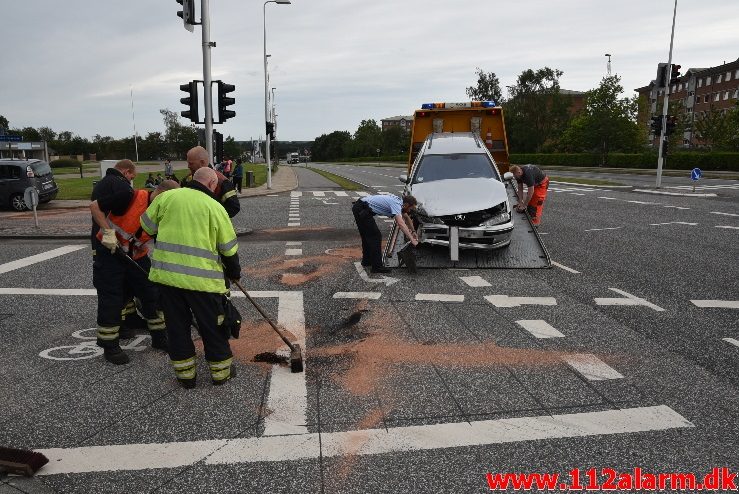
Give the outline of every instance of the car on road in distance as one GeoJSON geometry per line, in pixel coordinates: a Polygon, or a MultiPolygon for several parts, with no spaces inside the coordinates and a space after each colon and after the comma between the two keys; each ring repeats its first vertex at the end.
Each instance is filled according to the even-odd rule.
{"type": "Polygon", "coordinates": [[[58,193],[58,187],[54,179],[52,169],[46,161],[35,159],[0,159],[0,206],[6,206],[18,211],[24,211],[29,209],[24,200],[24,192],[29,187],[35,187],[38,192],[40,203],[45,203],[54,199],[58,193]]]}
{"type": "Polygon", "coordinates": [[[493,249],[509,246],[514,226],[511,206],[503,179],[510,180],[513,174],[507,172],[502,179],[494,160],[484,142],[476,133],[466,132],[431,133],[426,139],[412,166],[410,175],[402,174],[399,179],[406,185],[403,193],[413,195],[418,201],[417,215],[420,243],[449,246],[450,227],[458,227],[459,248],[482,249],[493,249]]]}

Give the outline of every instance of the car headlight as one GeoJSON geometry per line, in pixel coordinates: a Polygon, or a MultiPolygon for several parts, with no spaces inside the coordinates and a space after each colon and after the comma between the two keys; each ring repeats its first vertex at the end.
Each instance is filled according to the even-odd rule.
{"type": "Polygon", "coordinates": [[[484,222],[479,225],[481,226],[492,226],[504,223],[510,221],[510,213],[506,212],[501,213],[497,214],[492,217],[484,222]]]}

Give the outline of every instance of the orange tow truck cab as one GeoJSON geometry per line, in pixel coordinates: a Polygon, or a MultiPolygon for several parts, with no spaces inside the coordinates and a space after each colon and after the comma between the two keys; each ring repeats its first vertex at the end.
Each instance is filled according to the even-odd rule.
{"type": "Polygon", "coordinates": [[[490,101],[474,101],[459,103],[429,103],[423,104],[421,110],[415,110],[411,136],[411,145],[407,172],[410,174],[413,163],[427,136],[432,133],[451,132],[472,132],[478,134],[490,152],[501,174],[507,173],[510,165],[508,147],[502,108],[490,101]]]}

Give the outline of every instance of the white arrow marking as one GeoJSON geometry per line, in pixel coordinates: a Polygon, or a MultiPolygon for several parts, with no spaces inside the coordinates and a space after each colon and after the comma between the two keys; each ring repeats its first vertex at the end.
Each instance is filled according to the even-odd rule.
{"type": "Polygon", "coordinates": [[[480,276],[469,276],[467,277],[460,277],[460,279],[470,287],[488,287],[492,285],[480,276]]]}
{"type": "Polygon", "coordinates": [[[673,222],[659,223],[649,225],[653,226],[668,225],[673,224],[677,224],[693,226],[699,225],[696,223],[692,223],[686,222],[677,221],[673,222]]]}
{"type": "Polygon", "coordinates": [[[737,340],[733,338],[728,338],[729,337],[721,339],[726,342],[734,345],[738,347],[739,347],[739,340],[737,340]]]}
{"type": "Polygon", "coordinates": [[[625,296],[627,298],[594,298],[596,305],[605,306],[645,306],[651,308],[656,311],[664,311],[666,310],[649,302],[644,299],[639,298],[624,291],[614,288],[609,288],[610,290],[625,296]]]}
{"type": "Polygon", "coordinates": [[[705,308],[722,308],[739,309],[739,301],[723,300],[691,300],[692,303],[698,307],[705,308]]]}
{"type": "Polygon", "coordinates": [[[523,305],[541,305],[550,306],[557,305],[555,297],[510,297],[507,295],[491,295],[483,297],[495,307],[517,307],[523,305]]]}
{"type": "Polygon", "coordinates": [[[399,281],[399,279],[390,277],[383,276],[379,278],[371,278],[366,272],[360,262],[355,262],[354,264],[358,274],[365,282],[374,283],[384,283],[389,286],[399,281]]]}

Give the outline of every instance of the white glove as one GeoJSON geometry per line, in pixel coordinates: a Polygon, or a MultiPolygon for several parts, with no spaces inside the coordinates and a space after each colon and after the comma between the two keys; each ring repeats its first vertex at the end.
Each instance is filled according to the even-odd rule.
{"type": "Polygon", "coordinates": [[[117,238],[114,229],[103,229],[103,234],[101,242],[103,246],[111,251],[111,254],[115,254],[118,244],[117,238]]]}

